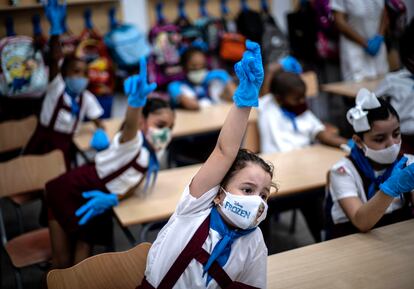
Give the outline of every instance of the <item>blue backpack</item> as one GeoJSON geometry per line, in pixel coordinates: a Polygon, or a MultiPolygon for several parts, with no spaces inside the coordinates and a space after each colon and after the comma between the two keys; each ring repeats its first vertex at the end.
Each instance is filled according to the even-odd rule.
{"type": "Polygon", "coordinates": [[[151,49],[145,34],[138,30],[135,26],[127,24],[118,24],[115,19],[115,10],[111,9],[109,13],[110,23],[111,30],[104,36],[104,41],[109,50],[114,61],[121,67],[127,67],[138,66],[140,57],[145,57],[149,55],[151,51],[151,49]]]}

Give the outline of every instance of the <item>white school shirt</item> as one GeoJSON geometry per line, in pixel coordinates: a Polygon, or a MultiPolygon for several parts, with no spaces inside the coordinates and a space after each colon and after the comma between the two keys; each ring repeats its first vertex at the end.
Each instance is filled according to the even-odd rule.
{"type": "MultiPolygon", "coordinates": [[[[221,95],[225,89],[226,85],[222,81],[218,80],[212,80],[208,86],[208,96],[198,99],[199,105],[202,107],[207,107],[216,104],[222,103],[221,95]]],[[[197,95],[196,90],[204,90],[204,86],[198,85],[192,87],[186,83],[182,83],[180,87],[180,91],[181,91],[180,95],[184,95],[187,97],[197,99],[197,95]]]]}
{"type": "MultiPolygon", "coordinates": [[[[341,68],[343,79],[349,81],[359,81],[365,78],[374,78],[380,75],[387,73],[389,69],[386,53],[386,48],[383,42],[377,55],[373,57],[366,53],[363,47],[341,34],[340,37],[340,54],[341,68]]],[[[331,0],[331,9],[346,14],[346,18],[349,25],[366,40],[370,39],[378,33],[381,21],[381,16],[384,9],[384,0],[331,0]]]]}
{"type": "MultiPolygon", "coordinates": [[[[74,127],[76,120],[76,116],[73,116],[71,112],[66,110],[61,109],[59,112],[53,129],[58,132],[65,133],[70,133],[76,131],[85,116],[93,120],[99,118],[104,112],[102,108],[94,95],[86,89],[82,95],[83,99],[78,118],[79,118],[76,129],[74,127]]],[[[65,91],[65,83],[61,75],[59,73],[49,85],[42,105],[42,109],[40,115],[40,122],[43,126],[48,127],[50,123],[60,97],[63,93],[64,103],[69,107],[71,107],[71,98],[65,91]]]]}
{"type": "Polygon", "coordinates": [[[400,118],[400,123],[401,133],[409,135],[414,135],[414,75],[406,69],[403,69],[396,72],[388,73],[384,79],[379,85],[376,89],[375,93],[379,96],[389,96],[391,105],[393,106],[398,113],[400,118]]]}
{"type": "MultiPolygon", "coordinates": [[[[363,203],[367,203],[367,200],[362,179],[352,162],[348,158],[344,157],[333,166],[329,173],[329,190],[333,203],[331,210],[331,216],[334,224],[344,223],[350,221],[339,204],[339,200],[350,197],[358,197],[363,203]]],[[[400,198],[394,198],[393,202],[389,206],[385,212],[387,214],[401,208],[403,205],[400,198]]],[[[414,155],[404,155],[408,158],[407,165],[408,165],[414,162],[414,155]]],[[[376,177],[385,172],[384,170],[382,171],[374,171],[376,177]]]]}
{"type": "MultiPolygon", "coordinates": [[[[140,153],[136,161],[141,167],[146,168],[148,167],[150,154],[149,150],[143,146],[143,134],[138,130],[136,137],[129,141],[124,143],[120,143],[121,132],[119,132],[115,135],[108,149],[98,152],[95,157],[95,165],[98,176],[102,179],[121,168],[133,160],[137,155],[139,151],[140,153]]],[[[145,175],[138,171],[134,168],[130,167],[119,176],[105,184],[106,188],[113,194],[121,195],[124,194],[139,183],[145,175]]]]}
{"type": "Polygon", "coordinates": [[[301,148],[311,145],[318,133],[324,130],[326,128],[317,117],[309,110],[296,117],[297,131],[295,131],[292,121],[284,115],[279,105],[272,94],[268,94],[259,99],[259,107],[258,122],[260,137],[261,152],[264,153],[283,152],[301,148]]]}
{"type": "MultiPolygon", "coordinates": [[[[214,197],[217,195],[219,186],[214,187],[197,199],[190,194],[188,185],[184,191],[176,210],[168,222],[159,233],[148,254],[145,275],[147,280],[152,286],[157,287],[179,255],[193,236],[196,231],[211,212],[214,197]]],[[[232,245],[229,258],[223,268],[231,279],[252,286],[259,288],[266,288],[267,260],[267,250],[261,230],[258,228],[251,233],[236,239],[232,245]]],[[[213,278],[206,288],[207,273],[203,278],[203,265],[194,259],[193,259],[178,280],[173,288],[178,289],[192,288],[193,289],[207,289],[220,288],[213,278]]],[[[202,246],[210,255],[215,246],[221,238],[219,233],[210,228],[208,237],[202,246]]]]}

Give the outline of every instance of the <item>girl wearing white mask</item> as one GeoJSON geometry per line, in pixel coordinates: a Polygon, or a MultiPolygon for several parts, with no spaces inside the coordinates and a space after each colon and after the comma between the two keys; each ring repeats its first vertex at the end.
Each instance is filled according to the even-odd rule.
{"type": "Polygon", "coordinates": [[[171,139],[171,130],[174,123],[175,115],[168,102],[153,97],[147,101],[147,97],[156,87],[155,83],[147,83],[146,76],[146,61],[141,59],[140,75],[136,75],[127,79],[124,84],[125,93],[128,97],[128,106],[123,127],[114,137],[108,149],[96,154],[94,163],[81,166],[58,177],[46,184],[46,201],[49,211],[49,226],[51,238],[53,258],[52,263],[55,268],[62,268],[72,266],[90,255],[92,244],[110,245],[112,240],[112,207],[116,206],[120,200],[127,197],[136,191],[138,195],[146,192],[149,187],[155,180],[159,166],[157,156],[168,144],[171,139]]]}
{"type": "Polygon", "coordinates": [[[390,104],[369,91],[361,88],[356,98],[356,106],[348,111],[347,118],[355,132],[353,138],[355,144],[351,151],[350,155],[344,158],[334,165],[329,174],[329,192],[326,199],[327,233],[327,238],[333,238],[357,232],[367,232],[373,228],[407,219],[412,217],[412,211],[414,183],[414,157],[410,155],[400,155],[401,144],[400,123],[398,114],[390,104]]]}
{"type": "Polygon", "coordinates": [[[209,71],[207,68],[207,58],[202,49],[195,47],[191,47],[184,52],[181,58],[181,64],[186,75],[186,79],[182,81],[174,81],[168,85],[168,92],[171,97],[172,104],[190,110],[197,110],[201,107],[221,102],[223,100],[230,100],[235,90],[235,85],[230,76],[226,71],[218,69],[209,71]]]}
{"type": "Polygon", "coordinates": [[[235,104],[231,109],[223,126],[215,148],[208,159],[187,186],[173,216],[159,233],[148,254],[145,278],[138,288],[142,289],[155,288],[210,288],[266,288],[266,275],[267,251],[261,231],[257,226],[266,216],[267,206],[266,202],[272,185],[272,167],[256,155],[240,148],[251,108],[258,106],[258,95],[264,76],[259,44],[247,41],[247,49],[242,60],[234,67],[240,83],[233,97],[235,104]]]}

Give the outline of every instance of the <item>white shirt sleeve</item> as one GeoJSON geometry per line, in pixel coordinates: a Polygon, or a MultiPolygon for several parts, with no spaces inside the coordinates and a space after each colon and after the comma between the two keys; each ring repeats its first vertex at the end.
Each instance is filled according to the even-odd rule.
{"type": "Polygon", "coordinates": [[[83,93],[84,98],[85,114],[89,119],[93,120],[97,119],[104,113],[103,109],[96,98],[92,93],[87,90],[83,93]]]}
{"type": "Polygon", "coordinates": [[[189,185],[187,185],[179,202],[175,211],[176,215],[191,215],[206,211],[212,207],[214,198],[217,194],[220,186],[216,186],[211,189],[198,198],[193,197],[190,193],[189,185]]]}
{"type": "Polygon", "coordinates": [[[248,261],[244,263],[244,267],[242,275],[236,281],[255,287],[260,288],[267,288],[267,258],[268,252],[264,243],[261,245],[259,244],[255,253],[248,261]]]}
{"type": "Polygon", "coordinates": [[[331,0],[330,3],[331,8],[332,10],[344,13],[346,13],[345,0],[331,0]]]}
{"type": "Polygon", "coordinates": [[[358,190],[356,182],[351,174],[345,166],[338,165],[333,167],[329,174],[330,180],[329,190],[333,201],[337,201],[345,198],[352,197],[358,197],[358,190]]]}
{"type": "Polygon", "coordinates": [[[387,96],[391,96],[391,97],[395,95],[395,93],[393,93],[393,86],[388,77],[384,77],[386,78],[382,81],[381,82],[375,90],[375,94],[379,97],[386,95],[387,96]]]}
{"type": "Polygon", "coordinates": [[[325,128],[325,127],[321,121],[309,110],[308,111],[308,120],[311,125],[311,127],[310,136],[312,140],[315,140],[317,134],[326,129],[325,128]]]}

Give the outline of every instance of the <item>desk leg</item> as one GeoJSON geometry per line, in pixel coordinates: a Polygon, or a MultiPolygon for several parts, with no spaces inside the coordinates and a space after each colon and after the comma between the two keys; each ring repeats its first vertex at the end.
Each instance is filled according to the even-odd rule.
{"type": "Polygon", "coordinates": [[[131,232],[128,227],[123,226],[120,222],[118,218],[115,217],[121,229],[127,238],[132,247],[133,247],[139,243],[137,241],[131,232]]]}

